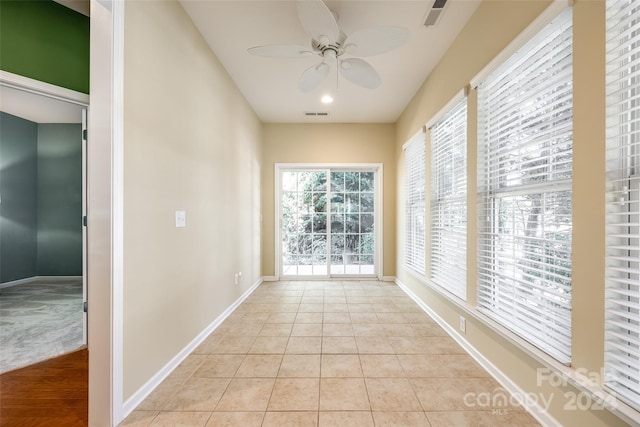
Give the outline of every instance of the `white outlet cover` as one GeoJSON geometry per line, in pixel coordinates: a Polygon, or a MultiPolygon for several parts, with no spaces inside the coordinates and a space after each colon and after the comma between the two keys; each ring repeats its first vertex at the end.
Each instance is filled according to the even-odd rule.
{"type": "Polygon", "coordinates": [[[175,214],[175,225],[177,228],[186,227],[186,212],[184,211],[176,211],[175,214]]]}

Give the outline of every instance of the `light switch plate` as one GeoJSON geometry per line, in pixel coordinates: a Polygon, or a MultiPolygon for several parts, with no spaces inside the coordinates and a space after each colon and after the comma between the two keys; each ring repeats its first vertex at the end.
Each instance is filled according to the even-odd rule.
{"type": "Polygon", "coordinates": [[[176,211],[175,214],[175,223],[177,228],[186,227],[186,212],[184,211],[176,211]]]}

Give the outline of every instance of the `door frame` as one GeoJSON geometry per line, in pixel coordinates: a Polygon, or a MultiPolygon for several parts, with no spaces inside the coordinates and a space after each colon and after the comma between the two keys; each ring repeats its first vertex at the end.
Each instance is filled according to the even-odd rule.
{"type": "MultiPolygon", "coordinates": [[[[89,95],[34,79],[5,71],[0,70],[0,86],[11,88],[26,93],[37,95],[42,97],[76,105],[82,108],[80,117],[83,131],[86,125],[86,117],[89,106],[90,99],[89,95]]],[[[88,244],[86,227],[83,223],[82,228],[82,271],[83,293],[83,302],[87,302],[87,278],[88,276],[87,261],[88,244]]],[[[83,134],[81,143],[82,147],[82,208],[81,217],[86,216],[87,190],[86,186],[87,176],[86,151],[86,142],[83,134]]],[[[87,345],[88,341],[88,320],[86,312],[83,311],[82,330],[82,339],[83,345],[87,345]]]]}
{"type": "MultiPolygon", "coordinates": [[[[274,233],[275,237],[275,280],[282,280],[282,222],[281,218],[282,212],[282,187],[281,176],[283,171],[290,170],[307,170],[311,171],[326,170],[368,170],[374,172],[374,220],[376,224],[374,233],[375,239],[374,258],[375,272],[373,276],[354,276],[346,275],[332,276],[329,268],[327,276],[285,276],[294,280],[371,280],[373,277],[383,281],[383,230],[384,226],[383,213],[383,206],[384,202],[383,195],[383,163],[275,163],[274,183],[275,209],[274,233]]],[[[330,226],[328,220],[328,231],[330,234],[330,226]]]]}
{"type": "Polygon", "coordinates": [[[88,345],[88,312],[87,308],[88,300],[88,243],[87,220],[88,216],[87,204],[88,162],[87,164],[88,146],[88,132],[87,128],[88,124],[88,108],[82,109],[82,134],[81,138],[82,150],[82,236],[82,243],[83,247],[82,251],[83,289],[83,341],[84,345],[88,345]]]}

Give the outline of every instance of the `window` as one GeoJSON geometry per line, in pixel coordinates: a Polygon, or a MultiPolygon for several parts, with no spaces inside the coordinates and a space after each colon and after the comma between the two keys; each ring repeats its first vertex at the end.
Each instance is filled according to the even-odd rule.
{"type": "Polygon", "coordinates": [[[374,260],[375,256],[375,203],[374,190],[375,184],[374,171],[340,170],[332,170],[330,174],[331,214],[331,275],[374,275],[376,271],[374,260]]]}
{"type": "Polygon", "coordinates": [[[431,225],[430,268],[431,281],[466,301],[466,274],[467,172],[467,102],[466,97],[459,102],[431,127],[431,159],[431,183],[430,221],[431,225]]]}
{"type": "Polygon", "coordinates": [[[640,6],[636,0],[615,1],[607,0],[607,87],[606,213],[605,356],[605,385],[614,390],[618,396],[637,408],[640,408],[640,204],[640,6]]]}
{"type": "Polygon", "coordinates": [[[405,262],[408,267],[424,275],[425,269],[425,193],[426,189],[425,174],[425,132],[420,132],[405,145],[405,167],[406,223],[405,262]]]}
{"type": "Polygon", "coordinates": [[[381,220],[379,207],[381,165],[340,166],[336,165],[289,165],[279,164],[277,168],[279,179],[279,190],[276,196],[279,207],[279,273],[287,278],[310,277],[341,277],[350,276],[375,277],[379,272],[377,225],[381,220]]]}
{"type": "Polygon", "coordinates": [[[561,362],[568,363],[571,359],[571,245],[572,223],[572,13],[570,7],[546,26],[521,49],[491,73],[478,87],[479,122],[478,171],[479,199],[478,275],[477,303],[480,310],[561,362]]]}

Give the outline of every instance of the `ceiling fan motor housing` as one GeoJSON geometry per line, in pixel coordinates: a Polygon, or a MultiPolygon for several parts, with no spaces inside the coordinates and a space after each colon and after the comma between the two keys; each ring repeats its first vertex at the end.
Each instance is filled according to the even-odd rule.
{"type": "Polygon", "coordinates": [[[345,53],[344,44],[346,37],[342,32],[338,41],[323,43],[320,41],[314,39],[311,43],[314,51],[319,53],[321,56],[325,57],[325,53],[329,52],[332,57],[337,57],[345,53]]]}

